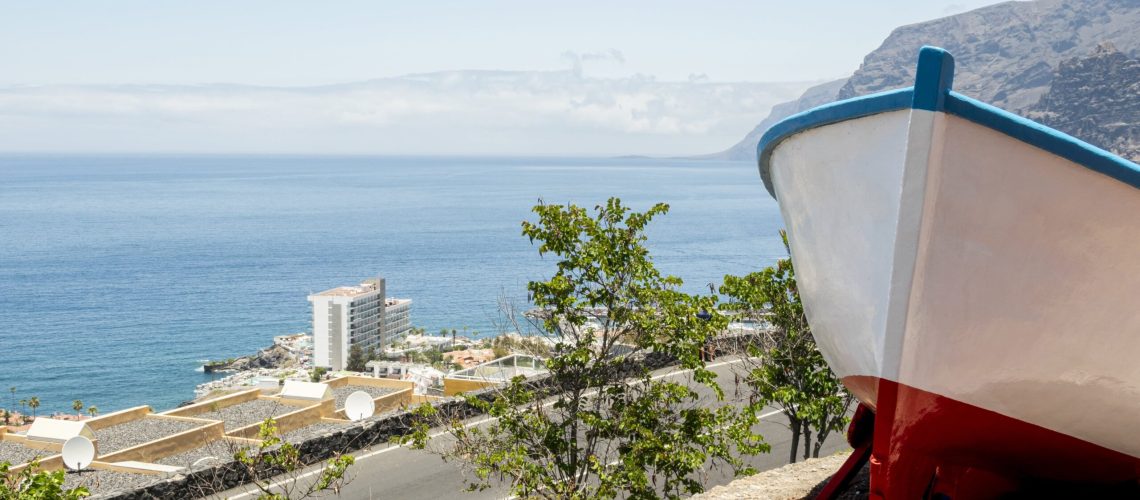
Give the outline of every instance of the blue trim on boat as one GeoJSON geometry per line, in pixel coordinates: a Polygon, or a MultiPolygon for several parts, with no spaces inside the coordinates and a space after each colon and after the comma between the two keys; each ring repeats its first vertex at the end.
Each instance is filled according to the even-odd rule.
{"type": "Polygon", "coordinates": [[[943,111],[945,107],[945,98],[952,85],[954,73],[954,58],[950,53],[940,48],[928,46],[920,48],[917,66],[912,108],[933,111],[943,111]]]}
{"type": "Polygon", "coordinates": [[[789,137],[811,129],[839,122],[887,112],[910,108],[946,112],[999,132],[1140,189],[1140,166],[1116,155],[1049,127],[951,91],[954,64],[953,57],[946,51],[932,47],[924,47],[920,50],[916,86],[834,102],[789,117],[775,124],[762,135],[757,149],[760,174],[766,188],[772,196],[776,197],[770,175],[770,161],[772,152],[778,144],[789,137]]]}
{"type": "Polygon", "coordinates": [[[776,145],[788,137],[813,128],[861,117],[892,111],[907,109],[912,105],[912,88],[905,88],[831,103],[793,115],[775,124],[764,133],[758,145],[759,164],[761,177],[769,193],[775,198],[774,189],[771,183],[770,172],[767,166],[772,152],[776,145]]]}
{"type": "Polygon", "coordinates": [[[946,112],[1002,133],[1018,140],[1066,159],[1140,189],[1140,166],[1121,157],[1049,127],[985,103],[954,92],[949,92],[946,101],[946,112]]]}

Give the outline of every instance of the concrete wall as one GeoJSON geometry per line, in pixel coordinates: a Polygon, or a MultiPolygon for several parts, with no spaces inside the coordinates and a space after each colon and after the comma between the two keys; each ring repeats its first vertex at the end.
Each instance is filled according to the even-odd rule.
{"type": "Polygon", "coordinates": [[[471,392],[495,385],[493,382],[477,380],[472,380],[444,378],[444,396],[454,396],[460,393],[471,392]]]}
{"type": "Polygon", "coordinates": [[[340,388],[349,385],[354,385],[374,387],[380,387],[397,389],[414,388],[414,382],[407,380],[400,380],[379,378],[364,376],[349,375],[351,376],[344,376],[332,379],[326,382],[331,388],[340,388]]]}
{"type": "Polygon", "coordinates": [[[201,426],[190,430],[128,448],[106,455],[99,456],[99,460],[103,462],[135,461],[144,462],[152,462],[162,458],[184,452],[204,445],[212,441],[220,439],[224,436],[224,423],[217,421],[162,415],[152,415],[144,418],[181,420],[201,424],[201,426]]]}
{"type": "Polygon", "coordinates": [[[166,411],[160,414],[164,415],[188,417],[212,411],[255,399],[259,397],[260,393],[260,389],[250,389],[187,406],[166,411]]]}
{"type": "Polygon", "coordinates": [[[138,419],[143,418],[152,413],[152,409],[148,406],[144,405],[103,415],[95,418],[84,421],[92,431],[96,431],[138,419]]]}
{"type": "MultiPolygon", "coordinates": [[[[396,389],[396,392],[386,394],[372,399],[374,403],[375,413],[378,414],[404,407],[411,403],[414,390],[414,382],[407,380],[386,379],[363,376],[343,376],[326,382],[332,388],[342,388],[348,386],[378,387],[396,389]]],[[[342,408],[337,408],[336,414],[337,418],[347,418],[342,408]]]]}
{"type": "MultiPolygon", "coordinates": [[[[45,451],[45,456],[40,459],[40,470],[58,470],[63,468],[62,458],[59,454],[62,447],[62,443],[54,443],[30,440],[24,436],[11,433],[6,433],[6,429],[0,427],[0,441],[4,441],[45,451]]],[[[26,464],[11,464],[12,466],[9,471],[10,474],[17,474],[26,467],[26,464]]]]}
{"type": "MultiPolygon", "coordinates": [[[[302,402],[276,397],[267,396],[260,399],[277,401],[283,404],[295,406],[299,403],[308,403],[307,407],[301,407],[297,410],[275,417],[278,434],[282,434],[308,426],[320,421],[324,417],[333,416],[335,409],[335,400],[331,399],[325,400],[319,403],[309,402],[302,402]]],[[[226,432],[227,436],[250,439],[257,439],[259,434],[262,422],[253,424],[226,432]]]]}
{"type": "MultiPolygon", "coordinates": [[[[411,403],[413,388],[406,388],[396,392],[383,395],[379,397],[373,398],[374,404],[374,414],[378,415],[382,413],[405,408],[411,403]]],[[[335,414],[336,418],[344,419],[348,418],[343,408],[338,408],[335,414]]]]}

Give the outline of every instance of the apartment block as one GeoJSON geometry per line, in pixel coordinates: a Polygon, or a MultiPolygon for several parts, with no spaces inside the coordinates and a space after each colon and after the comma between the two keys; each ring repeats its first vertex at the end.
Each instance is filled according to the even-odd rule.
{"type": "Polygon", "coordinates": [[[367,279],[359,285],[338,287],[308,296],[313,306],[313,347],[314,365],[327,367],[333,370],[343,370],[346,365],[352,345],[359,345],[366,353],[370,348],[378,352],[395,339],[405,336],[411,328],[410,319],[411,299],[386,298],[386,286],[384,278],[367,279]]]}

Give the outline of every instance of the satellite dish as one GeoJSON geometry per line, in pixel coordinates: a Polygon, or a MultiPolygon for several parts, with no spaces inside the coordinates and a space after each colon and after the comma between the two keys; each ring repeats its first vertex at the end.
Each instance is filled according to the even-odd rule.
{"type": "Polygon", "coordinates": [[[347,398],[345,404],[345,412],[348,418],[353,421],[357,421],[373,416],[375,409],[375,405],[371,395],[363,391],[358,390],[350,394],[347,398]]]}
{"type": "Polygon", "coordinates": [[[89,466],[95,458],[95,447],[91,440],[83,436],[76,436],[67,440],[62,447],[62,459],[64,463],[69,469],[76,470],[82,470],[84,466],[89,466]]]}

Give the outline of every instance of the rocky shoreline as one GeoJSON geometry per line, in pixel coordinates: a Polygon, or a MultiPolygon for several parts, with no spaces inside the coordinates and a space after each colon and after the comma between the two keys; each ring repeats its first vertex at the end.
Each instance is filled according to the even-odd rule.
{"type": "Polygon", "coordinates": [[[180,406],[215,397],[236,390],[247,389],[256,385],[259,380],[266,378],[281,380],[308,380],[312,364],[312,344],[311,337],[305,334],[294,334],[275,337],[272,346],[260,350],[255,354],[219,361],[210,361],[203,364],[203,371],[207,373],[231,373],[223,378],[198,385],[195,389],[194,400],[184,401],[180,406]]]}
{"type": "Polygon", "coordinates": [[[207,373],[230,372],[239,372],[262,368],[267,369],[299,367],[302,361],[292,352],[283,346],[276,344],[268,348],[263,349],[252,355],[243,356],[222,361],[208,361],[203,366],[203,371],[207,373]]]}

